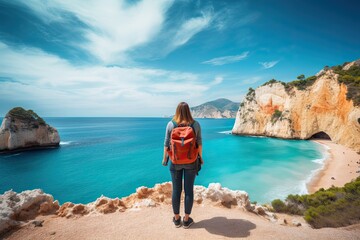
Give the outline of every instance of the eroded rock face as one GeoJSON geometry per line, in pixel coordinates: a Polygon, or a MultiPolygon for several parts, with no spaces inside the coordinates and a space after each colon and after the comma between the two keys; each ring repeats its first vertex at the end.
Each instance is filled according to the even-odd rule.
{"type": "MultiPolygon", "coordinates": [[[[89,214],[95,214],[100,213],[104,214],[116,212],[122,212],[128,209],[137,209],[147,207],[155,207],[161,204],[171,204],[172,185],[170,181],[162,184],[156,184],[153,188],[141,187],[137,188],[135,193],[121,199],[118,198],[112,199],[102,196],[94,202],[85,205],[83,204],[74,204],[70,202],[64,203],[57,212],[59,216],[68,218],[77,217],[89,214]]],[[[250,211],[253,210],[247,193],[243,191],[235,191],[222,187],[218,182],[213,184],[210,184],[208,188],[201,186],[194,186],[194,202],[201,204],[206,203],[221,204],[227,207],[235,207],[250,211]]]]}
{"type": "Polygon", "coordinates": [[[304,90],[299,90],[293,87],[290,91],[285,89],[284,85],[278,82],[265,85],[248,94],[240,106],[232,132],[233,134],[250,135],[260,135],[292,139],[309,139],[315,134],[322,132],[327,133],[333,142],[341,144],[360,152],[360,126],[358,119],[360,116],[360,108],[353,105],[353,102],[346,99],[347,87],[343,84],[339,84],[337,80],[337,75],[331,69],[322,72],[313,85],[304,90]]]}
{"type": "Polygon", "coordinates": [[[47,124],[35,113],[30,110],[27,111],[21,108],[15,108],[10,110],[5,117],[2,122],[0,130],[0,152],[10,151],[43,147],[50,147],[59,146],[60,138],[57,130],[47,124]]]}
{"type": "MultiPolygon", "coordinates": [[[[0,234],[7,230],[19,225],[24,221],[32,219],[41,214],[55,214],[61,217],[71,218],[75,218],[90,214],[107,214],[117,212],[123,212],[129,209],[138,209],[146,207],[155,207],[161,204],[171,204],[172,186],[171,182],[166,182],[161,184],[156,184],[153,188],[141,187],[137,188],[135,193],[121,199],[117,198],[113,199],[102,196],[95,201],[88,204],[75,204],[68,201],[60,206],[58,201],[54,201],[51,195],[43,193],[40,189],[24,191],[19,194],[11,190],[6,192],[0,196],[0,234]]],[[[194,186],[194,202],[200,204],[207,204],[222,205],[231,208],[233,207],[249,211],[253,211],[254,206],[252,206],[247,193],[243,191],[236,191],[224,188],[218,183],[211,183],[208,188],[201,186],[194,186]]]]}
{"type": "Polygon", "coordinates": [[[55,213],[59,206],[58,202],[54,200],[52,196],[43,192],[43,191],[39,189],[31,190],[24,191],[19,194],[11,190],[6,192],[2,195],[0,195],[0,234],[5,231],[19,225],[24,221],[35,218],[38,214],[48,214],[55,213]]]}

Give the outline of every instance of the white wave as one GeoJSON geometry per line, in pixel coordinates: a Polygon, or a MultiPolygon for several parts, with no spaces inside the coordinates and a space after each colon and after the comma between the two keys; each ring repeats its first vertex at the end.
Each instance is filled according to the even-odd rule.
{"type": "Polygon", "coordinates": [[[306,193],[308,193],[307,186],[313,179],[313,178],[319,174],[319,172],[323,170],[325,166],[325,161],[329,158],[330,154],[330,148],[327,146],[323,144],[319,143],[323,148],[322,151],[322,158],[313,160],[311,161],[320,165],[319,167],[311,171],[309,175],[307,177],[302,183],[302,184],[305,190],[306,188],[306,193]]]}
{"type": "Polygon", "coordinates": [[[320,145],[327,150],[330,150],[331,148],[329,146],[317,141],[311,141],[314,142],[320,145]]]}
{"type": "Polygon", "coordinates": [[[232,130],[226,130],[228,131],[223,131],[217,133],[226,134],[232,134],[232,130]]]}
{"type": "Polygon", "coordinates": [[[254,135],[244,135],[248,137],[261,138],[266,138],[266,136],[262,136],[258,135],[260,136],[254,135]]]}
{"type": "Polygon", "coordinates": [[[8,158],[16,156],[21,155],[21,153],[17,153],[15,154],[11,154],[7,156],[4,156],[4,158],[8,158]]]}
{"type": "Polygon", "coordinates": [[[74,141],[62,141],[61,140],[60,145],[68,145],[72,143],[74,141]]]}
{"type": "Polygon", "coordinates": [[[311,161],[315,163],[316,163],[321,165],[325,163],[323,162],[327,159],[325,158],[320,158],[322,159],[316,159],[311,161]]]}

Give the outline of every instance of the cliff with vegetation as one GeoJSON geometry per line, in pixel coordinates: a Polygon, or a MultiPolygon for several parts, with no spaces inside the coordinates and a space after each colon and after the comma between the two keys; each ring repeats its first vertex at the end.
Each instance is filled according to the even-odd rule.
{"type": "Polygon", "coordinates": [[[330,68],[326,67],[315,76],[307,78],[301,74],[296,81],[285,83],[273,79],[254,90],[250,88],[237,113],[236,121],[232,130],[233,134],[248,135],[259,135],[291,139],[309,139],[313,137],[324,137],[329,138],[336,143],[341,144],[360,152],[360,60],[353,62],[330,68]]]}
{"type": "Polygon", "coordinates": [[[5,152],[29,149],[37,148],[54,147],[59,146],[60,138],[57,130],[49,125],[40,117],[36,113],[31,110],[26,110],[20,107],[16,107],[9,111],[6,115],[2,122],[0,130],[0,152],[5,152]]]}
{"type": "Polygon", "coordinates": [[[191,110],[192,116],[196,118],[235,118],[238,107],[239,104],[223,98],[221,98],[216,100],[208,102],[205,103],[195,107],[192,107],[191,110]]]}

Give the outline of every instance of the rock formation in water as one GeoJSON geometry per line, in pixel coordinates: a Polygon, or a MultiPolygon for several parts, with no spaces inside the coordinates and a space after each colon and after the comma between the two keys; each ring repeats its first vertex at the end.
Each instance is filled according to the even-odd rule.
{"type": "Polygon", "coordinates": [[[10,151],[36,148],[51,147],[59,146],[60,140],[59,134],[56,129],[50,126],[40,117],[36,113],[31,110],[25,110],[20,107],[16,107],[18,108],[14,108],[8,112],[2,122],[0,130],[0,152],[6,152],[10,151]]]}
{"type": "Polygon", "coordinates": [[[298,80],[290,83],[285,83],[273,80],[266,83],[254,90],[250,89],[244,100],[240,105],[232,132],[233,134],[248,135],[259,135],[291,139],[311,139],[314,135],[322,137],[326,136],[336,143],[341,144],[360,152],[360,60],[331,68],[326,67],[315,76],[305,79],[303,75],[298,77],[298,80]]]}
{"type": "Polygon", "coordinates": [[[238,107],[239,104],[223,98],[221,98],[216,100],[208,102],[205,103],[195,107],[192,107],[191,110],[192,116],[196,118],[235,118],[238,107]]]}
{"type": "MultiPolygon", "coordinates": [[[[113,199],[102,196],[95,201],[88,204],[75,204],[68,201],[60,206],[57,200],[56,202],[51,195],[43,193],[40,189],[24,191],[18,194],[11,190],[6,192],[0,196],[0,235],[10,229],[34,218],[39,215],[50,214],[55,214],[61,217],[71,218],[75,218],[90,214],[106,214],[116,212],[123,212],[129,209],[137,209],[145,207],[155,207],[161,204],[171,204],[172,186],[170,182],[160,184],[156,184],[153,188],[141,187],[137,188],[135,193],[121,199],[117,198],[113,199]]],[[[227,188],[223,188],[219,183],[211,183],[208,188],[201,186],[194,186],[194,204],[206,204],[221,205],[230,208],[234,207],[259,214],[271,219],[274,215],[269,212],[265,212],[266,208],[251,204],[247,193],[239,190],[234,191],[227,188]]]]}

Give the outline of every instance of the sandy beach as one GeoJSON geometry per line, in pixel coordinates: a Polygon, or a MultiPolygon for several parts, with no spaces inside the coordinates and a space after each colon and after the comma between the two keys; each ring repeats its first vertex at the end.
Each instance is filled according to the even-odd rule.
{"type": "Polygon", "coordinates": [[[344,184],[360,176],[359,169],[360,171],[360,154],[353,150],[341,145],[335,143],[329,140],[314,140],[314,141],[327,147],[329,155],[327,159],[325,160],[323,168],[316,174],[307,186],[309,193],[313,193],[322,188],[328,188],[332,186],[340,187],[345,185],[344,184]]]}

